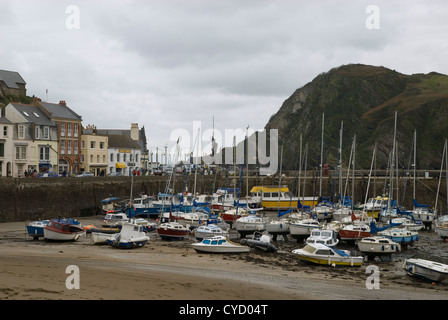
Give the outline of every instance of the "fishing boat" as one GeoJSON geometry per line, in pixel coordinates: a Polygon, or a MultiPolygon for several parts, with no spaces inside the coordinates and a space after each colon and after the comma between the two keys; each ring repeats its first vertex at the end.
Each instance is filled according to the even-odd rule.
{"type": "Polygon", "coordinates": [[[49,220],[41,220],[39,221],[34,221],[27,224],[26,228],[29,236],[32,237],[33,237],[34,240],[38,240],[40,236],[41,237],[44,237],[44,227],[48,224],[49,220]]]}
{"type": "MultiPolygon", "coordinates": [[[[126,209],[126,215],[131,218],[138,216],[148,218],[153,218],[151,219],[157,218],[162,211],[163,211],[161,207],[154,205],[153,201],[155,200],[154,197],[142,194],[139,198],[134,198],[131,205],[126,209]]],[[[165,211],[169,209],[169,206],[167,206],[165,211]]]]}
{"type": "Polygon", "coordinates": [[[374,260],[377,256],[383,261],[390,261],[391,255],[394,253],[401,251],[401,245],[386,237],[380,236],[369,236],[371,237],[366,237],[362,239],[357,242],[358,249],[365,255],[366,255],[369,260],[374,260]]]}
{"type": "Polygon", "coordinates": [[[111,236],[105,241],[110,245],[114,247],[127,249],[141,247],[145,245],[149,240],[149,238],[144,231],[143,226],[133,223],[127,222],[122,224],[121,232],[111,236]]]}
{"type": "Polygon", "coordinates": [[[445,281],[448,277],[448,260],[443,258],[429,255],[420,254],[407,259],[403,263],[402,267],[406,272],[409,275],[431,281],[436,282],[441,282],[445,281]]]}
{"type": "Polygon", "coordinates": [[[107,197],[109,198],[102,199],[101,202],[102,203],[101,208],[102,210],[105,214],[111,212],[116,212],[122,209],[122,205],[119,203],[120,199],[119,197],[107,197]]]}
{"type": "Polygon", "coordinates": [[[259,232],[255,232],[254,234],[245,238],[241,240],[241,244],[264,251],[265,252],[276,252],[277,248],[271,243],[271,239],[269,235],[263,234],[259,232]]]}
{"type": "Polygon", "coordinates": [[[214,237],[205,238],[200,242],[191,244],[194,250],[199,253],[246,253],[250,251],[249,247],[241,244],[232,242],[223,236],[212,236],[214,237]]]}
{"type": "Polygon", "coordinates": [[[315,219],[302,219],[304,220],[291,221],[289,225],[291,238],[292,237],[298,240],[298,241],[303,240],[310,236],[312,230],[315,229],[321,229],[323,226],[320,222],[315,219]]]}
{"type": "Polygon", "coordinates": [[[342,250],[331,248],[323,244],[316,243],[314,244],[308,244],[304,247],[300,249],[296,249],[292,251],[300,260],[313,263],[322,265],[339,266],[361,266],[364,258],[361,256],[357,256],[353,255],[347,250],[342,250]]]}
{"type": "Polygon", "coordinates": [[[56,218],[50,220],[44,228],[44,235],[45,239],[49,240],[60,241],[70,241],[77,240],[81,236],[85,235],[87,233],[83,228],[79,222],[72,219],[62,219],[56,218]]]}
{"type": "Polygon", "coordinates": [[[329,247],[334,247],[340,242],[337,238],[337,234],[334,230],[324,229],[313,229],[311,232],[310,237],[307,238],[306,241],[307,244],[311,244],[318,243],[323,244],[329,247]]]}
{"type": "Polygon", "coordinates": [[[258,231],[262,231],[266,230],[266,224],[263,218],[259,216],[250,214],[252,215],[245,216],[240,218],[235,221],[235,229],[243,236],[254,233],[254,232],[258,231]]]}
{"type": "Polygon", "coordinates": [[[207,237],[210,237],[218,235],[226,236],[228,235],[228,231],[223,229],[215,224],[210,224],[206,225],[202,225],[194,229],[194,234],[196,239],[200,241],[207,237]]]}
{"type": "Polygon", "coordinates": [[[187,236],[190,234],[190,229],[183,225],[177,222],[167,222],[160,224],[156,229],[156,230],[160,238],[167,240],[182,240],[187,236]]]}
{"type": "MultiPolygon", "coordinates": [[[[287,186],[254,186],[250,192],[250,196],[261,199],[261,204],[264,209],[271,210],[284,210],[292,208],[297,208],[299,199],[292,194],[287,186]]],[[[317,200],[313,197],[301,197],[301,204],[305,206],[309,206],[313,207],[317,204],[317,200]]]]}
{"type": "MultiPolygon", "coordinates": [[[[111,237],[111,234],[109,233],[98,232],[94,231],[96,232],[92,232],[90,236],[91,242],[96,245],[105,244],[107,244],[107,240],[111,237]]],[[[116,233],[118,233],[117,231],[116,233]]]]}

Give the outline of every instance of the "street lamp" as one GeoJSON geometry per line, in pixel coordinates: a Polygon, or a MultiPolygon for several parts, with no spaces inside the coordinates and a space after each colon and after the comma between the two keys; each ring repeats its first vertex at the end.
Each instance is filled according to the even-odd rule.
{"type": "Polygon", "coordinates": [[[58,151],[54,149],[51,145],[47,143],[46,147],[52,150],[56,153],[56,169],[58,170],[53,170],[58,174],[59,174],[59,170],[58,172],[59,166],[59,155],[58,151]]]}

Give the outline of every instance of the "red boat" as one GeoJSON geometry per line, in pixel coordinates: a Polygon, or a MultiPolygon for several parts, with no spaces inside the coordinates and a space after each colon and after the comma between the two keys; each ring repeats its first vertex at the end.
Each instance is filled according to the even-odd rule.
{"type": "Polygon", "coordinates": [[[166,222],[168,223],[163,223],[159,225],[156,229],[158,234],[162,239],[175,240],[183,240],[185,236],[189,235],[190,233],[190,229],[176,222],[166,222]]]}
{"type": "Polygon", "coordinates": [[[353,241],[361,239],[366,237],[370,237],[372,235],[370,231],[371,231],[370,226],[364,223],[354,223],[349,225],[348,225],[339,230],[339,235],[341,240],[349,241],[353,241]]]}

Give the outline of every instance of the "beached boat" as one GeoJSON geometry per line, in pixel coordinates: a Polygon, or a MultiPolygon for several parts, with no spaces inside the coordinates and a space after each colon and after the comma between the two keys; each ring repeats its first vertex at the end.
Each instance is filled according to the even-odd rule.
{"type": "MultiPolygon", "coordinates": [[[[299,199],[292,194],[287,186],[254,186],[250,191],[250,196],[261,199],[261,204],[264,209],[271,210],[284,210],[292,208],[297,208],[299,199]]],[[[301,205],[314,207],[317,203],[317,199],[313,197],[300,197],[301,205]]]]}
{"type": "Polygon", "coordinates": [[[247,246],[232,242],[223,236],[212,236],[214,237],[205,238],[200,242],[191,244],[194,250],[199,253],[246,253],[250,251],[250,248],[247,246]]]}
{"type": "Polygon", "coordinates": [[[266,230],[266,224],[263,218],[259,216],[255,215],[249,215],[240,218],[235,221],[235,229],[243,236],[254,233],[254,232],[258,231],[262,231],[266,230]]]}
{"type": "Polygon", "coordinates": [[[310,237],[307,238],[306,241],[307,244],[311,244],[318,243],[326,245],[329,247],[334,247],[340,242],[337,238],[338,234],[334,230],[326,229],[313,229],[311,232],[310,237]]]}
{"type": "Polygon", "coordinates": [[[86,231],[83,228],[80,223],[72,219],[60,219],[57,218],[50,220],[44,228],[44,235],[45,239],[49,240],[60,241],[70,241],[77,240],[81,236],[85,235],[86,231]]]}
{"type": "Polygon", "coordinates": [[[122,224],[121,232],[111,236],[106,240],[108,244],[114,247],[127,249],[141,247],[145,245],[149,240],[149,238],[143,230],[143,226],[132,223],[127,222],[122,224]]]}
{"type": "Polygon", "coordinates": [[[224,221],[232,226],[235,222],[238,219],[249,214],[249,211],[245,208],[233,208],[231,209],[221,213],[221,217],[224,221]]]}
{"type": "Polygon", "coordinates": [[[369,260],[374,260],[375,257],[379,257],[383,261],[389,261],[392,254],[401,251],[401,245],[395,242],[391,239],[386,237],[380,236],[369,236],[371,237],[366,237],[362,239],[357,242],[358,249],[365,255],[367,256],[369,260]]]}
{"type": "Polygon", "coordinates": [[[435,228],[435,232],[443,239],[448,239],[448,223],[443,223],[441,224],[437,224],[435,228]]]}
{"type": "Polygon", "coordinates": [[[436,282],[442,282],[448,280],[448,260],[443,258],[429,255],[416,255],[412,257],[407,259],[403,263],[402,267],[406,272],[409,275],[431,281],[436,282]]]}
{"type": "Polygon", "coordinates": [[[187,236],[190,234],[190,229],[183,225],[177,222],[168,222],[160,224],[157,228],[156,227],[157,232],[160,237],[160,238],[168,240],[182,240],[187,236]]]}
{"type": "MultiPolygon", "coordinates": [[[[98,245],[103,244],[107,244],[107,240],[111,237],[111,233],[96,232],[92,232],[90,236],[90,238],[93,244],[98,245]]],[[[118,233],[117,231],[116,233],[118,233]]]]}
{"type": "Polygon", "coordinates": [[[226,236],[228,235],[228,231],[223,229],[215,224],[210,224],[206,225],[202,225],[194,229],[194,234],[196,239],[200,241],[207,237],[210,237],[218,235],[226,236]]]}
{"type": "Polygon", "coordinates": [[[119,211],[123,208],[121,203],[120,202],[120,198],[118,197],[107,197],[109,198],[102,199],[101,202],[102,203],[101,208],[103,212],[103,213],[108,214],[106,213],[111,213],[119,211]]]}
{"type": "Polygon", "coordinates": [[[361,266],[364,258],[361,256],[357,256],[353,255],[347,250],[340,250],[329,247],[325,245],[316,243],[317,244],[307,244],[304,248],[298,249],[293,250],[292,253],[296,255],[299,259],[304,261],[322,265],[339,266],[361,266]]]}
{"type": "Polygon", "coordinates": [[[266,231],[270,234],[275,236],[280,235],[288,235],[290,232],[289,223],[290,225],[290,220],[285,218],[283,219],[273,220],[266,224],[266,231]]]}
{"type": "Polygon", "coordinates": [[[129,221],[129,219],[127,215],[125,213],[121,212],[115,213],[116,212],[111,212],[106,214],[103,220],[103,226],[110,227],[115,227],[129,221]]]}
{"type": "Polygon", "coordinates": [[[318,203],[315,207],[311,209],[310,213],[312,217],[320,221],[326,220],[327,221],[331,220],[332,218],[333,213],[335,210],[334,206],[331,202],[327,201],[323,201],[318,203]]]}
{"type": "Polygon", "coordinates": [[[259,232],[255,232],[254,234],[245,238],[241,240],[241,244],[267,252],[276,252],[277,248],[271,242],[269,235],[263,234],[259,232]]]}
{"type": "Polygon", "coordinates": [[[44,227],[48,224],[49,220],[42,220],[40,221],[35,221],[31,222],[26,226],[27,232],[30,237],[33,237],[34,240],[38,240],[40,236],[41,237],[44,237],[44,227]]]}
{"type": "Polygon", "coordinates": [[[371,232],[370,226],[366,223],[360,220],[356,220],[349,224],[348,224],[343,227],[339,230],[339,236],[342,241],[354,241],[359,240],[363,238],[371,236],[371,232]]]}
{"type": "Polygon", "coordinates": [[[371,217],[377,220],[380,218],[380,213],[383,208],[387,207],[388,203],[388,197],[382,196],[378,196],[374,198],[369,198],[367,202],[359,206],[359,209],[365,211],[369,217],[371,217]]]}
{"type": "Polygon", "coordinates": [[[412,220],[408,218],[402,217],[400,218],[395,218],[390,220],[391,223],[394,224],[399,224],[403,227],[409,230],[414,231],[419,231],[425,228],[425,227],[421,220],[412,220]]]}
{"type": "Polygon", "coordinates": [[[291,237],[298,240],[298,241],[303,240],[310,236],[312,230],[318,228],[316,229],[321,229],[323,226],[320,222],[315,219],[305,219],[301,220],[291,221],[289,225],[290,233],[291,237]]]}
{"type": "Polygon", "coordinates": [[[416,241],[418,241],[418,232],[409,230],[399,225],[394,227],[394,224],[390,224],[384,227],[379,227],[374,224],[373,220],[370,225],[371,233],[380,236],[386,237],[394,241],[394,242],[399,243],[403,246],[404,245],[412,244],[416,241]]]}

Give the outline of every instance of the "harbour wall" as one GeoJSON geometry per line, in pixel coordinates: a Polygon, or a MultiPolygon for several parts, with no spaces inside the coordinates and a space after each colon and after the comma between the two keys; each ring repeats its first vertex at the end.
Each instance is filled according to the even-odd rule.
{"type": "MultiPolygon", "coordinates": [[[[113,196],[128,199],[142,194],[155,195],[160,192],[165,192],[166,185],[169,180],[169,176],[136,176],[131,177],[35,178],[0,178],[0,222],[27,221],[52,218],[60,216],[67,217],[74,217],[91,216],[101,214],[101,200],[113,196]]],[[[192,174],[186,179],[186,175],[180,175],[170,179],[170,186],[174,188],[174,192],[181,192],[185,186],[188,191],[208,194],[220,187],[237,188],[240,184],[239,176],[228,177],[221,175],[197,175],[196,180],[192,174]]],[[[354,179],[354,188],[351,179],[344,180],[343,187],[346,191],[346,195],[351,195],[354,189],[354,199],[357,204],[365,201],[367,188],[369,188],[369,196],[382,195],[388,183],[384,177],[368,180],[367,176],[359,176],[354,179]]],[[[319,177],[310,177],[300,180],[301,196],[305,190],[305,196],[329,196],[333,195],[334,202],[339,189],[339,181],[332,177],[323,177],[321,188],[319,177]]],[[[285,175],[279,182],[279,177],[256,176],[242,177],[241,181],[241,196],[245,196],[252,187],[258,185],[272,186],[287,185],[297,196],[299,180],[291,175],[285,175]]],[[[419,203],[428,204],[434,208],[439,181],[437,177],[430,178],[418,178],[416,184],[416,197],[419,203]]],[[[393,184],[398,187],[399,203],[408,209],[412,208],[413,188],[413,179],[398,178],[398,183],[393,184]]],[[[447,212],[447,188],[444,176],[440,183],[440,190],[438,200],[439,213],[447,212]]]]}

